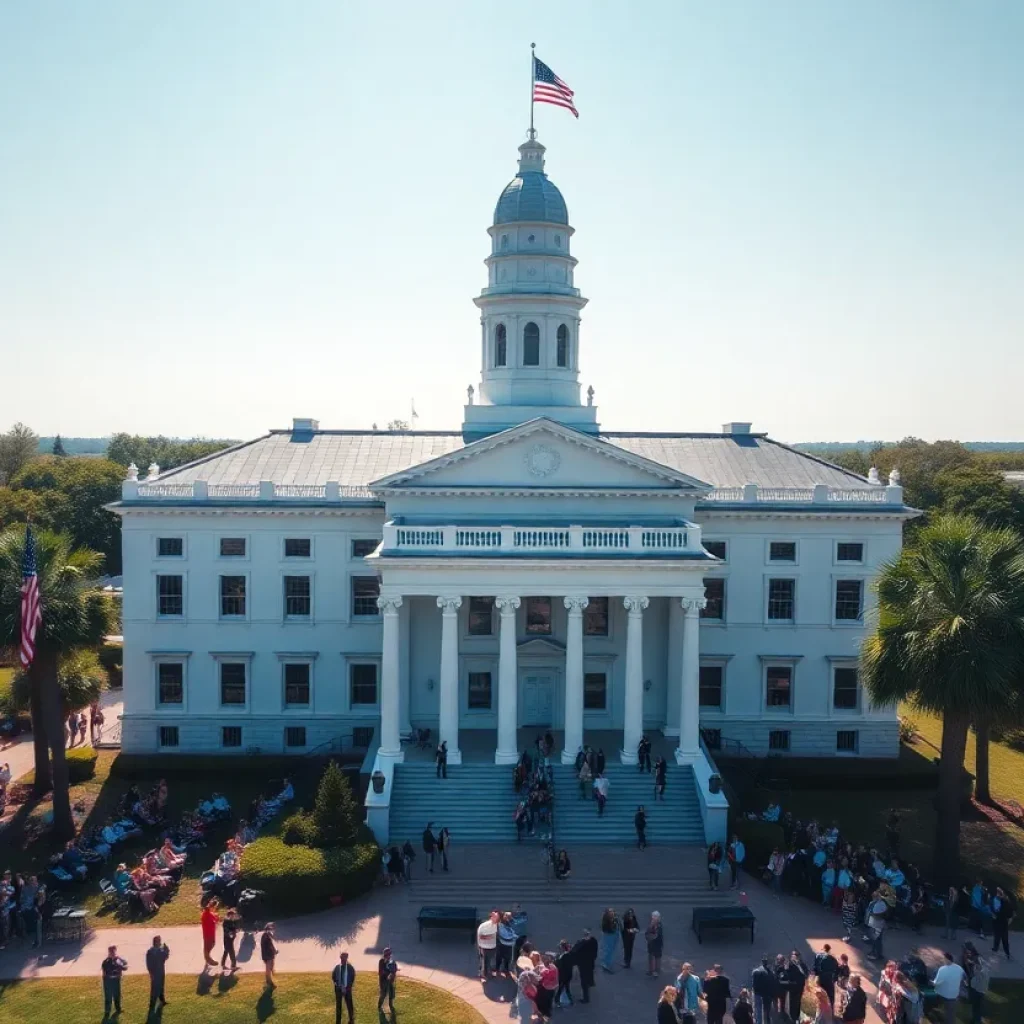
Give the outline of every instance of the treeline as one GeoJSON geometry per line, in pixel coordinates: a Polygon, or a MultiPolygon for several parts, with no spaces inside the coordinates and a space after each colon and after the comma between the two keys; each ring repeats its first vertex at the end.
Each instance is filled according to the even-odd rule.
{"type": "Polygon", "coordinates": [[[75,545],[89,548],[103,555],[103,573],[113,575],[121,571],[120,519],[103,506],[119,499],[127,467],[134,462],[143,475],[154,461],[163,470],[174,468],[222,449],[233,442],[202,439],[176,440],[160,436],[150,437],[120,433],[108,440],[105,456],[91,453],[75,454],[61,436],[53,437],[48,454],[41,454],[40,438],[29,428],[19,422],[0,436],[0,527],[29,522],[41,528],[69,535],[75,545]]]}
{"type": "MultiPolygon", "coordinates": [[[[976,442],[956,442],[965,449],[982,457],[990,468],[1006,470],[1024,469],[1024,442],[976,442]]],[[[868,455],[881,449],[907,442],[861,441],[854,442],[816,442],[800,443],[793,446],[799,450],[835,462],[839,456],[853,451],[868,455]]]]}

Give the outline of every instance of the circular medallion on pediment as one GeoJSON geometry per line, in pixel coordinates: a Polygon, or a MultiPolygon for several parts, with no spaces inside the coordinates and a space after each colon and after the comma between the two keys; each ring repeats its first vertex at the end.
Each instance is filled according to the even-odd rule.
{"type": "Polygon", "coordinates": [[[561,461],[561,457],[558,451],[544,444],[536,444],[526,453],[524,461],[531,475],[538,477],[546,477],[557,470],[561,461]]]}

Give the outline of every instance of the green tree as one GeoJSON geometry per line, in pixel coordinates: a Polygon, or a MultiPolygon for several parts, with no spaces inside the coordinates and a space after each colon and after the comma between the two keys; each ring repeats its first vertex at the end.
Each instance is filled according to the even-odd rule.
{"type": "Polygon", "coordinates": [[[911,506],[925,510],[932,510],[942,505],[944,495],[937,481],[940,473],[958,466],[971,466],[976,456],[958,441],[939,441],[930,443],[910,436],[896,444],[877,446],[869,455],[869,464],[877,467],[883,480],[894,467],[900,470],[906,500],[911,506]]]}
{"type": "MultiPolygon", "coordinates": [[[[38,581],[43,617],[35,638],[35,657],[29,669],[29,677],[36,766],[35,787],[38,794],[53,787],[53,833],[58,839],[69,838],[75,832],[70,807],[58,667],[61,654],[80,648],[96,648],[108,630],[108,604],[92,584],[102,560],[98,553],[74,546],[69,535],[42,531],[35,534],[38,581]],[[49,745],[50,761],[45,755],[49,745]]],[[[26,529],[17,525],[0,533],[0,646],[15,649],[20,642],[21,606],[26,529]]]]}
{"type": "Polygon", "coordinates": [[[5,433],[0,435],[0,482],[9,482],[38,452],[38,436],[29,428],[20,422],[15,424],[5,433]]]}
{"type": "Polygon", "coordinates": [[[107,458],[125,468],[133,463],[143,472],[150,464],[155,463],[163,470],[172,469],[222,450],[237,442],[225,440],[194,438],[186,440],[173,439],[162,436],[146,436],[118,433],[111,437],[107,450],[107,458]]]}
{"type": "Polygon", "coordinates": [[[1019,536],[1008,530],[990,530],[971,517],[939,516],[919,532],[916,544],[885,565],[877,581],[878,622],[861,649],[864,680],[874,703],[885,706],[906,702],[943,717],[935,856],[936,881],[955,881],[958,867],[962,773],[969,723],[987,718],[991,711],[1015,698],[1024,648],[1024,557],[1019,536]]]}
{"type": "MultiPolygon", "coordinates": [[[[60,692],[61,711],[64,718],[72,711],[79,711],[99,700],[105,687],[107,673],[101,665],[96,651],[88,648],[79,648],[60,654],[57,663],[57,680],[60,692]]],[[[12,700],[17,710],[28,710],[31,703],[31,681],[29,672],[19,671],[14,678],[12,688],[12,700]]]]}
{"type": "Polygon", "coordinates": [[[935,479],[936,488],[941,495],[942,510],[948,513],[972,515],[988,527],[1009,527],[1020,532],[1024,524],[1024,493],[1006,484],[1000,473],[987,468],[983,462],[974,461],[970,464],[953,466],[937,473],[935,479]]]}
{"type": "Polygon", "coordinates": [[[349,845],[356,841],[362,816],[348,781],[333,759],[328,765],[320,782],[313,811],[314,820],[322,846],[349,845]]]}
{"type": "Polygon", "coordinates": [[[58,457],[65,457],[68,455],[60,435],[58,433],[54,439],[52,447],[52,455],[58,457]]]}

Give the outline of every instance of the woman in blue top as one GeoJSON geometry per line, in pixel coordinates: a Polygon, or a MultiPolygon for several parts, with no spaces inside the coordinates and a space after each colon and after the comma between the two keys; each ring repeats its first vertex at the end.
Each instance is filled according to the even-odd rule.
{"type": "Polygon", "coordinates": [[[830,905],[832,892],[836,882],[836,871],[831,858],[827,862],[821,878],[822,896],[822,905],[826,907],[830,905]]]}

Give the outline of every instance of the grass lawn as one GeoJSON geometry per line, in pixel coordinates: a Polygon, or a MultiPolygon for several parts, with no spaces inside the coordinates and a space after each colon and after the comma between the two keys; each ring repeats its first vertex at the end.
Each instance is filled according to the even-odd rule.
{"type": "MultiPolygon", "coordinates": [[[[173,759],[134,759],[130,779],[112,771],[118,751],[100,751],[94,779],[71,787],[72,806],[81,803],[85,810],[75,815],[76,822],[86,828],[105,822],[112,814],[132,781],[144,796],[162,776],[167,779],[169,791],[169,820],[174,822],[215,790],[223,793],[232,805],[233,818],[207,832],[207,848],[190,852],[190,859],[176,893],[151,916],[130,920],[111,910],[102,910],[97,875],[66,889],[68,899],[95,913],[98,927],[119,924],[142,926],[192,924],[199,918],[200,876],[210,867],[236,829],[238,818],[246,816],[249,803],[264,790],[270,791],[286,772],[291,775],[296,792],[295,807],[312,804],[312,796],[322,765],[307,759],[297,759],[244,758],[231,771],[197,770],[196,765],[176,765],[173,759]]],[[[0,869],[42,874],[54,849],[44,828],[44,817],[52,810],[50,799],[23,805],[0,835],[0,869]]],[[[102,877],[108,877],[122,860],[131,868],[137,865],[140,855],[155,846],[159,830],[149,828],[143,835],[119,846],[103,868],[102,877]]],[[[267,827],[270,834],[286,816],[282,815],[267,827]]]]}
{"type": "Polygon", "coordinates": [[[0,708],[5,706],[9,697],[15,671],[13,668],[0,667],[0,708]]]}
{"type": "MultiPolygon", "coordinates": [[[[248,1024],[253,1021],[324,1022],[334,1020],[334,995],[329,976],[322,974],[279,974],[277,989],[271,993],[264,992],[262,973],[255,967],[252,972],[229,977],[209,975],[199,979],[188,975],[168,975],[165,992],[169,1004],[156,1019],[167,1024],[201,1021],[205,1024],[248,1024]]],[[[101,981],[98,977],[9,982],[0,987],[0,1024],[50,1024],[57,1014],[62,1024],[94,1024],[101,1019],[103,1007],[101,981]]],[[[396,1020],[405,1024],[484,1024],[484,1019],[475,1009],[441,989],[399,978],[396,995],[396,1020]]],[[[123,978],[123,1015],[115,1020],[138,1021],[146,1020],[149,992],[147,977],[128,974],[123,978]]],[[[354,995],[356,1021],[378,1021],[376,978],[363,972],[356,979],[354,995]]]]}

